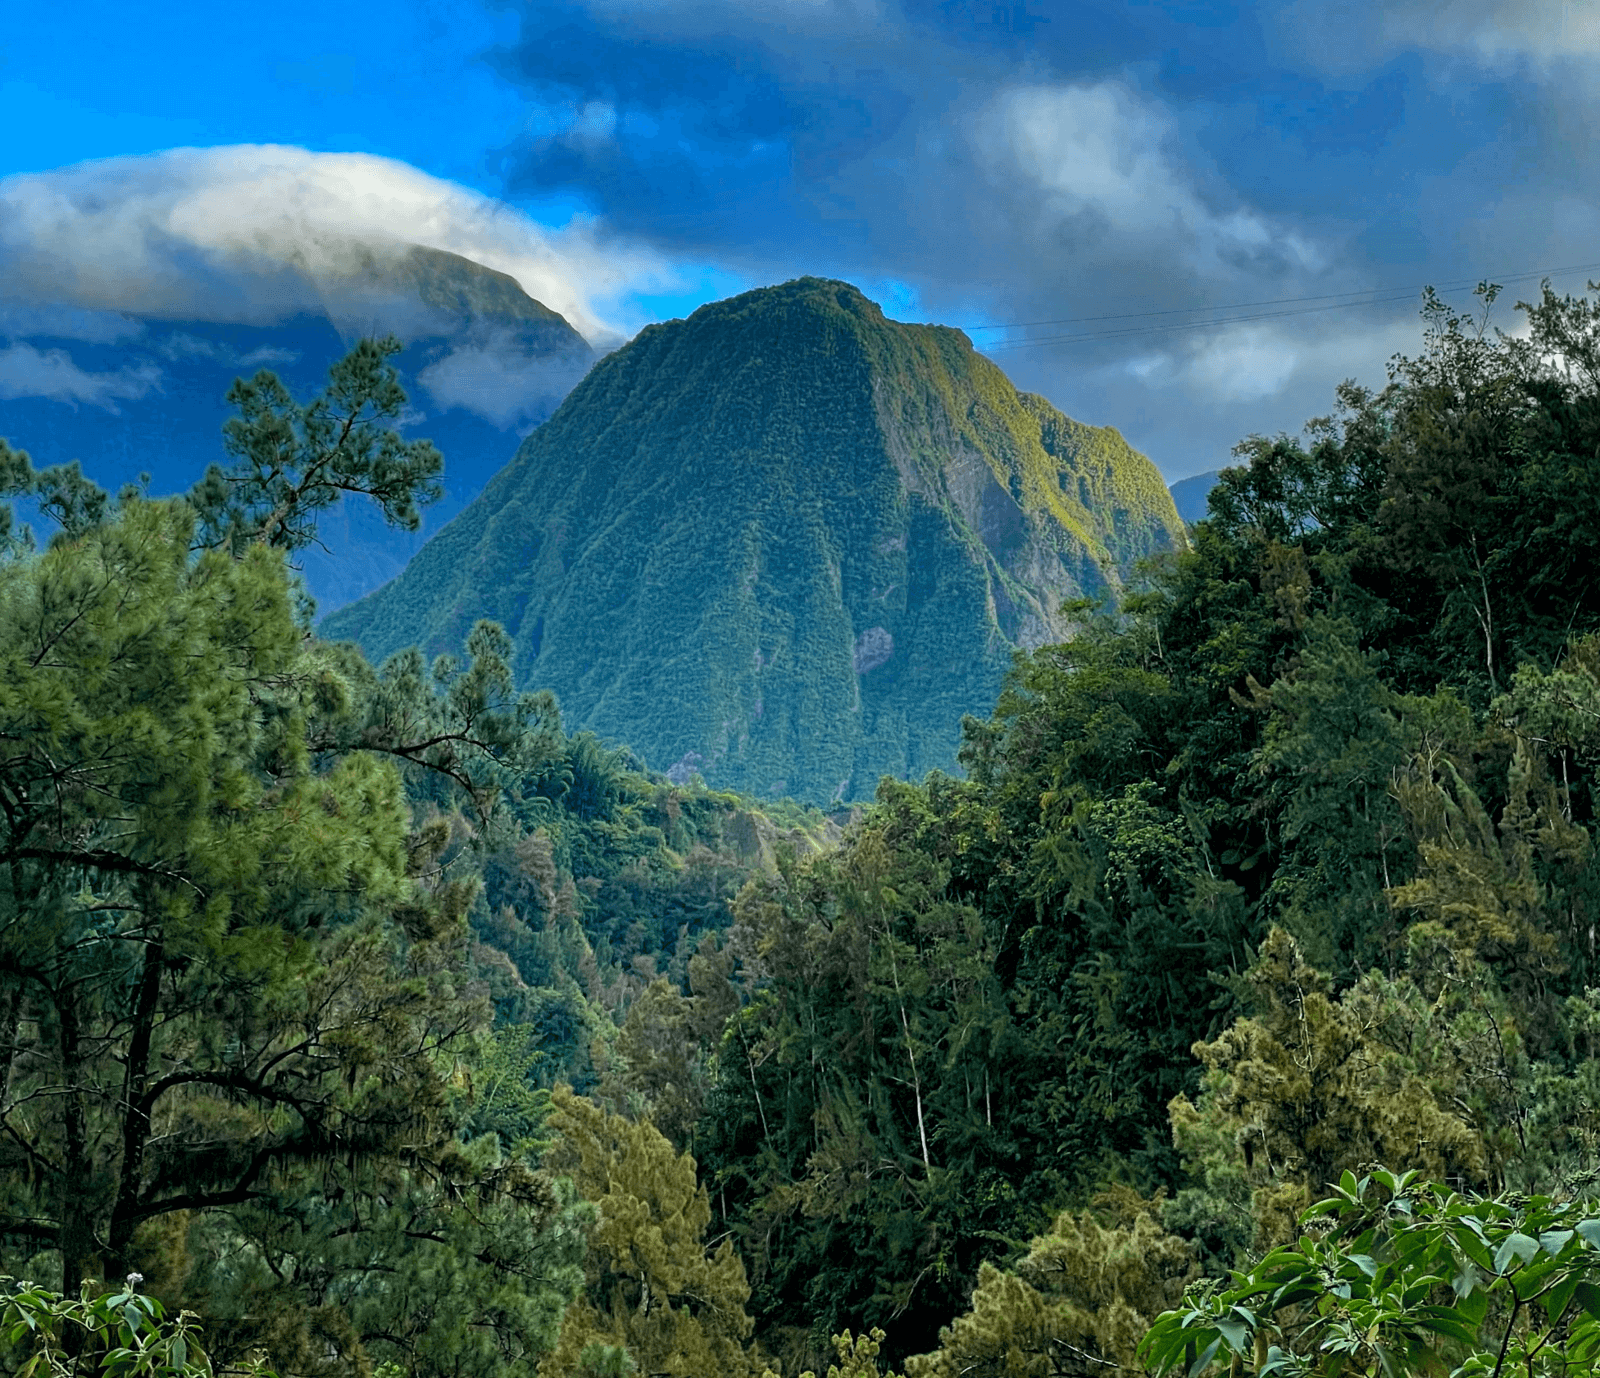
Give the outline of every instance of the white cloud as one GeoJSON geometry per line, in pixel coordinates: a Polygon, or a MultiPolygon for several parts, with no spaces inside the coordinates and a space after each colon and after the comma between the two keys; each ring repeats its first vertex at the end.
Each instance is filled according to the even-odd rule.
{"type": "Polygon", "coordinates": [[[239,357],[235,362],[241,367],[270,367],[274,365],[291,364],[300,359],[300,352],[282,347],[261,346],[239,357]]]}
{"type": "Polygon", "coordinates": [[[112,344],[139,338],[146,331],[143,323],[121,313],[91,310],[52,303],[25,303],[0,299],[0,338],[63,338],[91,343],[112,344]]]}
{"type": "Polygon", "coordinates": [[[1600,56],[1600,9],[1585,0],[1448,0],[1444,3],[1404,4],[1380,7],[1384,35],[1391,40],[1428,48],[1461,47],[1473,49],[1487,59],[1514,53],[1545,61],[1600,56]]]}
{"type": "Polygon", "coordinates": [[[512,343],[491,340],[457,345],[451,353],[429,365],[417,377],[439,407],[460,406],[484,417],[504,429],[542,421],[581,378],[590,361],[583,359],[535,358],[519,352],[512,343]]]}
{"type": "Polygon", "coordinates": [[[298,351],[282,347],[263,345],[242,354],[235,348],[224,343],[202,339],[180,330],[159,337],[153,344],[157,352],[169,360],[206,359],[228,368],[267,367],[296,362],[300,356],[298,351]]]}
{"type": "Polygon", "coordinates": [[[194,358],[205,358],[228,364],[233,361],[235,351],[218,343],[201,339],[184,332],[174,332],[161,340],[157,346],[158,351],[167,358],[174,360],[194,358]]]}
{"type": "Polygon", "coordinates": [[[1249,208],[1218,209],[1209,204],[1195,178],[1174,156],[1175,129],[1167,113],[1116,82],[1013,87],[995,98],[973,124],[973,139],[993,179],[1016,188],[1016,179],[1031,197],[1039,229],[1072,247],[1123,258],[1161,252],[1169,272],[1171,256],[1178,255],[1193,269],[1222,277],[1265,260],[1294,270],[1318,267],[1319,253],[1309,242],[1249,208]]]}
{"type": "Polygon", "coordinates": [[[65,304],[92,311],[265,323],[320,305],[321,289],[354,266],[360,247],[417,243],[462,255],[514,276],[529,294],[560,312],[591,340],[611,344],[631,332],[625,301],[635,291],[675,287],[671,265],[647,247],[610,239],[591,221],[576,219],[562,229],[549,229],[504,203],[394,160],[363,154],[315,153],[297,147],[243,145],[111,159],[0,180],[0,281],[22,285],[28,302],[65,304]]]}
{"type": "Polygon", "coordinates": [[[1145,385],[1186,394],[1190,403],[1212,407],[1261,402],[1306,387],[1325,390],[1328,400],[1312,404],[1325,411],[1331,403],[1333,382],[1353,377],[1369,385],[1382,384],[1387,363],[1397,353],[1418,354],[1422,340],[1415,316],[1399,319],[1338,322],[1312,316],[1313,324],[1249,323],[1195,332],[1164,347],[1154,347],[1100,372],[1119,372],[1145,385]]]}
{"type": "Polygon", "coordinates": [[[1594,59],[1600,56],[1600,9],[1590,0],[1390,0],[1384,4],[1353,7],[1345,0],[1293,0],[1264,16],[1284,48],[1326,73],[1358,72],[1388,58],[1398,50],[1413,50],[1477,63],[1488,68],[1506,68],[1524,64],[1549,72],[1561,69],[1577,72],[1591,87],[1596,74],[1594,59]]]}
{"type": "Polygon", "coordinates": [[[1182,367],[1183,382],[1192,390],[1226,402],[1252,402],[1276,395],[1295,374],[1300,361],[1299,351],[1279,331],[1260,327],[1242,327],[1226,333],[1195,352],[1182,367]]]}
{"type": "Polygon", "coordinates": [[[616,131],[618,116],[616,106],[612,102],[594,100],[587,102],[577,113],[575,120],[564,136],[568,142],[582,144],[605,144],[611,141],[616,131]]]}
{"type": "Polygon", "coordinates": [[[144,363],[105,373],[91,373],[80,369],[63,349],[40,350],[19,341],[0,351],[0,398],[41,397],[74,404],[87,403],[119,415],[117,400],[137,400],[159,384],[161,373],[153,364],[144,363]]]}

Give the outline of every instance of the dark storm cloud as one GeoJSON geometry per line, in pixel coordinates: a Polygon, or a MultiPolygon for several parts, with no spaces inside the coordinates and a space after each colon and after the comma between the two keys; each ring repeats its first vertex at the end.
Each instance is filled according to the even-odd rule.
{"type": "MultiPolygon", "coordinates": [[[[1508,3],[1351,8],[1306,2],[1286,21],[1281,8],[1216,5],[884,4],[781,0],[705,4],[698,0],[566,0],[522,6],[522,42],[496,59],[542,113],[543,129],[508,151],[511,183],[520,193],[574,195],[613,226],[672,255],[705,257],[764,282],[806,271],[905,284],[925,315],[950,321],[1029,321],[1211,306],[1437,280],[1594,258],[1591,215],[1561,190],[1574,184],[1551,91],[1583,83],[1586,71],[1535,8],[1508,3]]],[[[1121,424],[1172,473],[1213,465],[1245,430],[1285,427],[1327,407],[1333,383],[1352,373],[1372,379],[1392,351],[1419,343],[1412,297],[1358,310],[996,352],[1011,374],[1092,420],[1121,424]]]]}

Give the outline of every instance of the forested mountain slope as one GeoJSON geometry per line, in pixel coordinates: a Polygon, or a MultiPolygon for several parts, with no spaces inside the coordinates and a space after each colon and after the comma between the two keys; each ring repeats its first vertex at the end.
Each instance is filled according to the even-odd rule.
{"type": "Polygon", "coordinates": [[[716,786],[820,801],[869,795],[881,775],[914,776],[953,765],[961,716],[990,704],[1013,651],[1061,638],[1074,623],[1073,600],[1115,592],[1138,559],[1182,542],[1182,526],[1157,470],[1111,429],[1083,426],[1014,387],[956,330],[891,322],[852,286],[805,278],[707,306],[688,319],[651,327],[595,369],[468,510],[428,544],[394,584],[324,621],[324,636],[355,639],[375,658],[416,640],[431,652],[454,650],[476,618],[494,618],[513,636],[518,680],[556,692],[568,723],[623,742],[678,779],[697,771],[716,786]]]}
{"type": "MultiPolygon", "coordinates": [[[[1336,411],[1303,438],[1253,436],[1221,476],[1191,542],[1118,610],[1020,661],[989,721],[967,720],[963,778],[888,785],[839,849],[744,890],[725,947],[740,954],[751,996],[707,1067],[704,1111],[690,1143],[749,1266],[759,1334],[772,1351],[818,1366],[828,1333],[881,1324],[912,1378],[1148,1372],[1134,1352],[1141,1333],[1195,1275],[1216,1277],[1296,1235],[1296,1216],[1348,1173],[1388,1163],[1467,1189],[1595,1199],[1600,1161],[1600,863],[1600,305],[1547,295],[1530,309],[1527,338],[1499,336],[1430,302],[1424,350],[1377,392],[1345,384],[1336,411]]],[[[1386,1373],[1367,1348],[1365,1365],[1265,1364],[1266,1342],[1211,1354],[1231,1372],[1386,1373]]],[[[1271,1341],[1311,1356],[1328,1332],[1305,1316],[1271,1341]]],[[[1450,1371],[1431,1356],[1392,1372],[1450,1371]]],[[[1517,1317],[1499,1312],[1494,1349],[1517,1317]]],[[[1404,1305],[1440,1302],[1422,1285],[1404,1305]]]]}

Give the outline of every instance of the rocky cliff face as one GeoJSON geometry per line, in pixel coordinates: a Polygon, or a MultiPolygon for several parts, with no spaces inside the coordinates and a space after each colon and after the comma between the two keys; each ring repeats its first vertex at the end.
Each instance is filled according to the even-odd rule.
{"type": "Polygon", "coordinates": [[[455,651],[477,617],[499,620],[513,636],[522,683],[556,690],[569,723],[630,744],[654,767],[731,788],[819,801],[870,796],[879,777],[953,768],[962,714],[988,712],[1012,652],[1065,634],[1073,600],[1118,584],[1137,559],[1182,540],[1182,526],[1156,469],[1109,428],[1084,427],[1013,387],[957,330],[892,322],[848,284],[807,279],[706,306],[687,320],[652,327],[599,364],[468,509],[426,545],[396,582],[323,622],[323,635],[357,639],[376,657],[420,640],[430,652],[455,651]]]}

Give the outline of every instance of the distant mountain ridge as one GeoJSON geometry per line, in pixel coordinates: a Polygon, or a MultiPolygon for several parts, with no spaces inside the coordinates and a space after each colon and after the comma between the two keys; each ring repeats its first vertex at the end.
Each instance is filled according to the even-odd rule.
{"type": "Polygon", "coordinates": [[[821,801],[870,796],[880,775],[913,776],[954,765],[962,714],[988,711],[1013,650],[1063,636],[1073,621],[1072,600],[1114,587],[1139,558],[1182,542],[1184,530],[1156,468],[1111,429],[1083,426],[1016,388],[955,329],[894,323],[849,284],[804,278],[702,307],[688,319],[652,326],[597,366],[466,510],[424,546],[398,580],[322,622],[323,636],[357,640],[375,658],[419,641],[428,652],[456,652],[476,618],[496,619],[513,637],[519,682],[556,691],[569,724],[630,745],[653,767],[740,791],[821,801]]]}
{"type": "Polygon", "coordinates": [[[303,399],[324,387],[329,367],[359,334],[396,332],[408,347],[395,359],[411,401],[403,433],[432,439],[447,456],[444,500],[424,512],[424,529],[418,534],[395,531],[362,504],[340,505],[323,516],[320,537],[329,550],[309,549],[303,558],[308,585],[323,607],[338,607],[392,579],[427,538],[474,497],[530,427],[545,418],[594,361],[591,347],[561,315],[526,294],[514,278],[452,253],[416,245],[352,247],[335,273],[303,270],[305,309],[273,324],[257,325],[107,315],[85,322],[85,314],[10,308],[0,299],[0,434],[44,465],[79,458],[90,476],[113,490],[147,472],[152,493],[184,491],[222,454],[221,427],[231,410],[223,400],[235,376],[271,368],[303,399]]]}
{"type": "Polygon", "coordinates": [[[1220,470],[1212,470],[1191,476],[1173,483],[1170,489],[1176,508],[1181,518],[1187,523],[1198,522],[1207,516],[1209,493],[1216,484],[1220,475],[1220,470]]]}
{"type": "Polygon", "coordinates": [[[460,255],[413,243],[397,247],[351,246],[337,267],[312,274],[330,318],[350,336],[371,332],[365,315],[381,312],[383,325],[407,336],[442,339],[510,333],[528,352],[551,355],[589,355],[588,344],[562,315],[527,294],[515,278],[460,255]]]}

